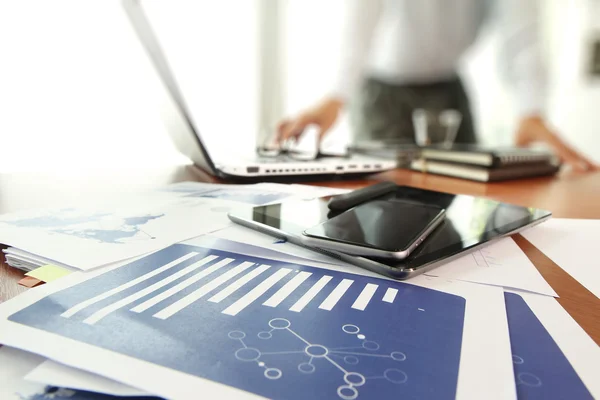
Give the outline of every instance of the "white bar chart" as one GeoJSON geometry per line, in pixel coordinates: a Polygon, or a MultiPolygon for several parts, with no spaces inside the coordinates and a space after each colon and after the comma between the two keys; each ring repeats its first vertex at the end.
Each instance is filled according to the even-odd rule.
{"type": "Polygon", "coordinates": [[[361,293],[352,306],[352,308],[364,311],[374,295],[379,285],[368,283],[364,288],[361,293]]]}
{"type": "Polygon", "coordinates": [[[327,284],[332,278],[331,276],[325,275],[318,280],[290,309],[291,311],[298,312],[302,311],[317,295],[327,284]]]}

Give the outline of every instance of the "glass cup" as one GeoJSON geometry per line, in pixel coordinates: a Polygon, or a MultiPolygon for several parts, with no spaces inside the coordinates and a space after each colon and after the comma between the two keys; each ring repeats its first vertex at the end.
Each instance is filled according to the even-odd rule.
{"type": "Polygon", "coordinates": [[[433,145],[440,145],[448,149],[453,145],[462,121],[462,115],[458,110],[450,109],[445,109],[440,111],[420,108],[416,109],[412,112],[412,118],[415,135],[415,141],[418,146],[423,147],[433,145]]]}

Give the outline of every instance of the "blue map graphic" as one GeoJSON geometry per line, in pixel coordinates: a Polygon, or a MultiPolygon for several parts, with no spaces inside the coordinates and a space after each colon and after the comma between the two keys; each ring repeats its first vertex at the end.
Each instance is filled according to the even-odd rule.
{"type": "Polygon", "coordinates": [[[74,213],[78,210],[70,208],[65,209],[61,209],[54,214],[11,221],[2,221],[14,226],[28,228],[53,228],[70,226],[85,223],[92,221],[97,221],[104,217],[110,216],[110,213],[97,213],[89,215],[69,215],[69,213],[74,213]]]}
{"type": "Polygon", "coordinates": [[[270,398],[293,399],[374,399],[393,398],[454,399],[456,394],[465,308],[465,298],[434,290],[394,281],[317,268],[190,245],[176,244],[127,265],[51,295],[10,316],[10,320],[270,398]]]}
{"type": "Polygon", "coordinates": [[[291,195],[288,193],[283,193],[259,189],[244,188],[240,189],[234,187],[228,188],[203,188],[192,185],[174,185],[163,190],[170,192],[186,194],[186,197],[201,198],[210,198],[244,203],[254,205],[261,205],[285,199],[291,195]]]}
{"type": "Polygon", "coordinates": [[[505,299],[513,359],[513,365],[517,387],[518,399],[594,399],[554,340],[520,295],[512,293],[505,293],[505,299]]]}
{"type": "Polygon", "coordinates": [[[11,221],[2,221],[8,224],[18,227],[25,228],[39,228],[51,232],[73,236],[85,239],[89,239],[104,243],[121,244],[125,244],[127,239],[131,239],[137,236],[144,239],[154,239],[154,237],[143,231],[142,226],[153,220],[163,217],[165,214],[151,214],[138,216],[124,217],[119,217],[109,213],[94,213],[87,215],[81,215],[81,212],[75,209],[62,209],[53,214],[11,221]],[[103,230],[102,226],[105,221],[110,221],[110,224],[106,224],[107,228],[103,230]],[[99,226],[90,228],[90,224],[99,226]]]}

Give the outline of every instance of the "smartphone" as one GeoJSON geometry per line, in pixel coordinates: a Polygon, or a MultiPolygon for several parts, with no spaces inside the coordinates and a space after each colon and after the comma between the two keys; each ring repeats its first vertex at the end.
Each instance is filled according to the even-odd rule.
{"type": "Polygon", "coordinates": [[[359,205],[331,218],[324,222],[303,231],[304,244],[327,250],[332,250],[354,255],[393,259],[405,259],[441,224],[445,216],[445,209],[440,207],[416,202],[397,200],[374,200],[359,205]]]}

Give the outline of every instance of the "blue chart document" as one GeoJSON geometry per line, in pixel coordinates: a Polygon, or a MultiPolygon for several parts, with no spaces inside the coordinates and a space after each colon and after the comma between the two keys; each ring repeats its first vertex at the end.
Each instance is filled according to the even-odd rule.
{"type": "MultiPolygon", "coordinates": [[[[37,392],[30,394],[26,394],[18,393],[19,397],[23,400],[114,400],[119,397],[104,394],[84,391],[52,387],[45,387],[37,392]]],[[[162,398],[146,396],[136,396],[130,398],[136,400],[160,400],[162,398]]]]}
{"type": "Polygon", "coordinates": [[[589,399],[593,398],[571,365],[553,339],[520,295],[512,293],[505,293],[505,299],[510,336],[518,398],[523,399],[589,399]]]}
{"type": "Polygon", "coordinates": [[[195,246],[177,244],[132,263],[51,295],[11,316],[10,320],[196,376],[271,398],[302,399],[310,398],[369,399],[395,398],[454,399],[456,394],[466,300],[461,297],[409,284],[281,262],[195,246]]]}

